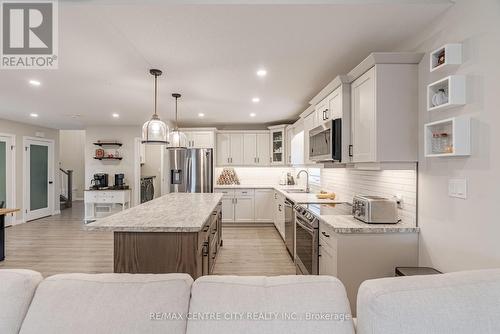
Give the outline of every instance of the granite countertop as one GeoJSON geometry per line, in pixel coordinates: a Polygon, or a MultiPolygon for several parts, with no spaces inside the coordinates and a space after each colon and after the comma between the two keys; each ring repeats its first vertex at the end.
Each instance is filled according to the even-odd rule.
{"type": "Polygon", "coordinates": [[[413,224],[402,222],[395,224],[367,224],[355,218],[351,215],[322,215],[318,217],[322,223],[326,224],[333,228],[334,232],[341,234],[371,233],[375,234],[382,233],[418,233],[420,229],[413,224]]]}
{"type": "Polygon", "coordinates": [[[153,200],[98,220],[84,226],[84,230],[99,231],[140,232],[199,232],[222,198],[222,194],[216,193],[170,193],[153,200]]]}
{"type": "Polygon", "coordinates": [[[346,201],[333,200],[329,199],[318,199],[315,193],[289,193],[285,191],[288,189],[301,189],[301,187],[297,185],[217,185],[213,188],[228,189],[274,189],[278,191],[296,204],[308,204],[312,203],[331,204],[342,203],[346,201]]]}

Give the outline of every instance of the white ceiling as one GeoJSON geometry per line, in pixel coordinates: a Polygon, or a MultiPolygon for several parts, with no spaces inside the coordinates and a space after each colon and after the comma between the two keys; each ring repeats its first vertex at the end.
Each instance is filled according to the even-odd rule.
{"type": "Polygon", "coordinates": [[[174,119],[174,101],[170,94],[177,91],[183,95],[179,102],[180,122],[185,125],[207,125],[270,123],[293,119],[308,106],[308,101],[336,75],[346,73],[373,51],[393,51],[396,46],[416,33],[438,17],[450,5],[441,1],[405,4],[263,5],[170,5],[154,1],[140,4],[89,1],[59,2],[59,69],[46,71],[20,70],[0,70],[0,118],[64,129],[76,129],[94,125],[140,125],[151,116],[153,101],[153,81],[147,70],[152,67],[165,71],[159,82],[159,115],[164,119],[174,119]],[[268,77],[258,78],[254,73],[261,67],[268,69],[268,77]],[[32,78],[42,82],[41,86],[33,87],[27,83],[32,78]],[[261,97],[260,103],[255,104],[250,100],[255,96],[261,97]],[[29,113],[39,113],[38,119],[30,118],[29,113]],[[113,119],[111,113],[120,113],[120,119],[113,119]],[[197,116],[200,111],[206,115],[202,120],[197,116]],[[251,112],[258,114],[255,118],[248,117],[251,112]]]}

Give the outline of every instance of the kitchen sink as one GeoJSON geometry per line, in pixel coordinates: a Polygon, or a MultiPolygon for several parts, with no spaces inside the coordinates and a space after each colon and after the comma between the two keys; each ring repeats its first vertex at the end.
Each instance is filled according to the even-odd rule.
{"type": "Polygon", "coordinates": [[[285,192],[290,193],[310,193],[304,189],[286,189],[285,192]]]}

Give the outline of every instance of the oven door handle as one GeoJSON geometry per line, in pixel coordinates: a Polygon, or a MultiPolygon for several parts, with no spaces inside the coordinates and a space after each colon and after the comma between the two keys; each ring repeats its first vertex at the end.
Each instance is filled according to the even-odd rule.
{"type": "Polygon", "coordinates": [[[302,223],[301,224],[301,220],[300,217],[298,217],[299,219],[296,220],[296,224],[298,225],[305,230],[311,234],[314,234],[314,229],[307,226],[302,223]]]}

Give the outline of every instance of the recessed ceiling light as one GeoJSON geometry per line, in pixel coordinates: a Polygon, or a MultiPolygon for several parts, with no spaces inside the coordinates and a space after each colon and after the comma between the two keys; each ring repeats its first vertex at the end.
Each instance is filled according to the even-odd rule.
{"type": "Polygon", "coordinates": [[[253,99],[252,97],[252,102],[255,103],[256,103],[260,102],[260,98],[258,97],[254,97],[253,99]]]}
{"type": "Polygon", "coordinates": [[[250,117],[256,117],[256,113],[250,113],[250,117]]]}
{"type": "Polygon", "coordinates": [[[114,118],[119,118],[120,115],[117,113],[113,113],[112,116],[114,118]]]}
{"type": "Polygon", "coordinates": [[[35,113],[30,113],[30,117],[37,118],[39,115],[35,113]]]}
{"type": "Polygon", "coordinates": [[[203,113],[198,113],[198,117],[203,117],[206,115],[203,113]]]}
{"type": "Polygon", "coordinates": [[[265,69],[261,69],[256,72],[257,76],[262,77],[266,76],[267,75],[267,71],[265,69]]]}
{"type": "Polygon", "coordinates": [[[37,80],[29,80],[29,83],[34,86],[40,86],[41,84],[41,82],[37,80]]]}

